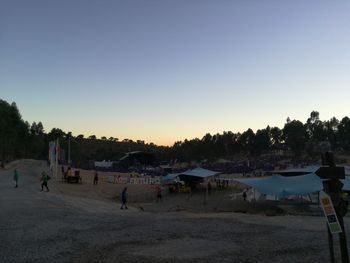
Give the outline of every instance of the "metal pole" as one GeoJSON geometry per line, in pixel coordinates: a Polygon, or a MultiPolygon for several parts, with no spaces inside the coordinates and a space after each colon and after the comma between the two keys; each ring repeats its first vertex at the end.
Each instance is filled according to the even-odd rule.
{"type": "Polygon", "coordinates": [[[342,263],[349,263],[349,258],[348,253],[346,240],[346,236],[344,226],[343,217],[340,216],[338,219],[339,221],[339,223],[342,229],[342,231],[343,232],[339,233],[339,237],[341,252],[342,263]]]}
{"type": "Polygon", "coordinates": [[[72,164],[71,163],[70,152],[70,135],[68,138],[68,165],[72,164]]]}
{"type": "Polygon", "coordinates": [[[60,150],[59,145],[59,140],[57,137],[56,146],[56,153],[55,160],[56,158],[55,163],[55,170],[54,177],[57,178],[58,164],[59,150],[60,150]]]}
{"type": "Polygon", "coordinates": [[[328,224],[326,224],[326,225],[328,232],[328,239],[330,254],[330,261],[331,263],[335,263],[334,252],[333,240],[332,233],[330,231],[328,224]]]}

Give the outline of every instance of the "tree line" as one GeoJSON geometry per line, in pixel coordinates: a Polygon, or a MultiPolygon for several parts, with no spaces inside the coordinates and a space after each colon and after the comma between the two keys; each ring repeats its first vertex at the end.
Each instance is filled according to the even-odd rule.
{"type": "Polygon", "coordinates": [[[318,155],[323,149],[328,148],[341,152],[350,152],[350,120],[347,116],[339,120],[334,117],[326,121],[320,120],[319,112],[313,110],[305,123],[287,118],[283,128],[273,127],[268,126],[255,132],[251,128],[239,134],[229,131],[212,135],[208,133],[201,138],[174,142],[173,147],[159,146],[152,143],[146,143],[142,140],[134,141],[130,139],[120,140],[114,137],[102,137],[98,139],[95,135],[91,135],[86,138],[82,134],[75,136],[70,132],[66,132],[58,128],[54,128],[49,132],[45,132],[43,124],[39,121],[31,124],[23,120],[15,102],[9,103],[0,99],[0,159],[2,163],[21,158],[46,159],[48,154],[48,142],[54,140],[59,139],[61,147],[67,150],[70,142],[71,158],[77,165],[94,160],[119,160],[126,152],[135,151],[144,151],[154,153],[158,160],[166,162],[173,160],[186,161],[215,160],[219,158],[229,158],[237,154],[242,153],[257,157],[262,154],[280,150],[287,151],[294,155],[306,154],[311,157],[318,155]]]}

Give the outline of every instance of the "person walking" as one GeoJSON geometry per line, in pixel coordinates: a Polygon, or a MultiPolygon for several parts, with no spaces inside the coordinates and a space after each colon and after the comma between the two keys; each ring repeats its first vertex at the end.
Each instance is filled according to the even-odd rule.
{"type": "Polygon", "coordinates": [[[127,200],[128,196],[127,188],[126,186],[122,192],[121,197],[122,205],[120,209],[128,209],[128,207],[126,205],[127,200]]]}
{"type": "Polygon", "coordinates": [[[41,180],[42,183],[41,186],[41,191],[43,191],[44,187],[45,186],[47,190],[48,193],[49,190],[48,185],[48,181],[50,178],[43,170],[41,180]]]}
{"type": "Polygon", "coordinates": [[[157,186],[157,202],[160,201],[162,201],[162,191],[161,186],[157,186]]]}
{"type": "Polygon", "coordinates": [[[243,200],[246,201],[247,197],[247,189],[244,189],[242,196],[243,196],[243,200]]]}
{"type": "Polygon", "coordinates": [[[96,169],[95,171],[93,183],[95,185],[99,184],[98,183],[98,173],[96,169]]]}
{"type": "Polygon", "coordinates": [[[14,178],[15,184],[15,188],[19,188],[18,187],[19,174],[17,170],[16,168],[14,171],[14,178]]]}

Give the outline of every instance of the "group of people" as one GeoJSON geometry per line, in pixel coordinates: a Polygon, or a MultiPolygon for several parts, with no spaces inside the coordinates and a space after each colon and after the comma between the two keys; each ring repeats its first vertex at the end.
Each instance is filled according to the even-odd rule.
{"type": "MultiPolygon", "coordinates": [[[[69,165],[66,172],[65,169],[65,168],[62,164],[61,169],[62,175],[62,179],[64,180],[68,177],[66,176],[70,176],[72,172],[72,170],[70,166],[69,165]]],[[[94,173],[93,184],[96,185],[97,185],[99,179],[97,170],[96,169],[94,173]]],[[[80,178],[81,180],[81,177],[80,178]]]]}
{"type": "MultiPolygon", "coordinates": [[[[40,179],[41,185],[41,191],[43,191],[45,186],[47,191],[49,191],[48,184],[49,179],[50,181],[50,176],[45,172],[43,171],[41,174],[41,181],[40,179]]],[[[17,169],[14,169],[14,175],[13,179],[15,183],[15,188],[18,188],[19,177],[19,173],[17,169]]]]}
{"type": "MultiPolygon", "coordinates": [[[[48,193],[49,191],[48,182],[51,178],[44,170],[41,174],[41,180],[40,178],[41,186],[41,191],[43,191],[45,187],[48,193]]],[[[121,205],[120,209],[128,209],[127,204],[128,198],[128,194],[127,187],[124,187],[124,188],[121,194],[121,201],[122,205],[121,205]]],[[[18,185],[19,179],[19,173],[17,169],[14,169],[14,174],[13,179],[15,183],[15,188],[18,188],[19,184],[18,185]]],[[[161,186],[157,186],[156,191],[157,202],[158,201],[162,201],[162,190],[161,186]]],[[[93,184],[96,185],[98,184],[99,176],[98,178],[98,173],[99,172],[95,171],[93,180],[93,184]]]]}

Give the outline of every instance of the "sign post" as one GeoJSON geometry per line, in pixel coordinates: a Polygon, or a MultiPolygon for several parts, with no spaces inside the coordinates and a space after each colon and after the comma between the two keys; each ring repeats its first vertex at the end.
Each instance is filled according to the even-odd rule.
{"type": "Polygon", "coordinates": [[[341,253],[342,263],[349,263],[349,259],[344,226],[343,218],[347,212],[347,201],[343,199],[343,194],[342,190],[343,184],[339,179],[345,179],[345,171],[344,167],[336,167],[333,154],[330,152],[326,152],[322,157],[322,165],[326,165],[329,167],[320,167],[315,173],[322,179],[324,179],[323,182],[324,191],[321,190],[319,199],[326,217],[327,219],[327,226],[330,254],[331,263],[335,263],[334,259],[333,234],[339,234],[339,238],[341,253]]]}
{"type": "Polygon", "coordinates": [[[320,202],[324,212],[325,216],[327,220],[328,226],[331,233],[334,234],[341,233],[342,231],[337,215],[333,206],[332,201],[329,195],[323,191],[321,191],[320,194],[320,202]]]}

